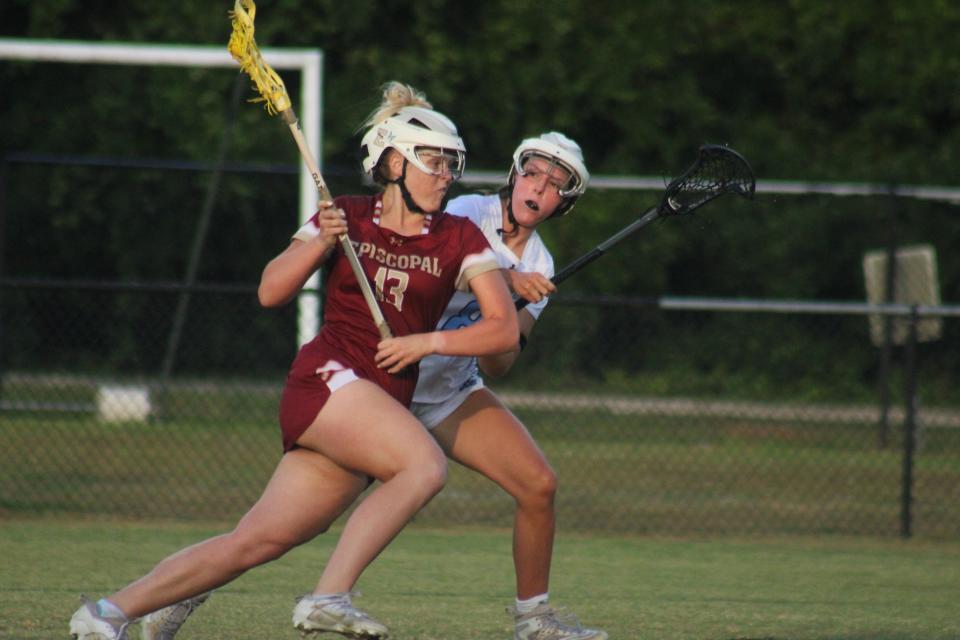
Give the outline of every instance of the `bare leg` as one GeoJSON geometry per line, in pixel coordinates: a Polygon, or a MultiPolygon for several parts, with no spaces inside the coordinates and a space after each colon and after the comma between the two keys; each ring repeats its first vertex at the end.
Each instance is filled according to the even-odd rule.
{"type": "Polygon", "coordinates": [[[315,589],[315,593],[336,593],[350,590],[364,570],[427,502],[442,488],[446,478],[446,461],[442,451],[414,417],[400,404],[378,387],[364,379],[350,383],[333,394],[316,420],[298,441],[299,445],[321,452],[342,467],[353,469],[376,478],[382,482],[351,514],[334,551],[315,589]]]}
{"type": "Polygon", "coordinates": [[[184,549],[162,561],[148,574],[108,598],[132,619],[228,583],[251,568],[281,556],[287,551],[325,531],[368,485],[364,475],[346,471],[319,454],[303,449],[296,449],[284,455],[261,497],[230,533],[218,536],[184,549]]]}
{"type": "Polygon", "coordinates": [[[449,457],[467,467],[477,471],[495,482],[516,500],[513,546],[518,598],[527,599],[548,591],[555,527],[554,500],[557,488],[556,476],[544,455],[520,421],[488,389],[481,389],[469,395],[463,404],[431,432],[449,457]]]}

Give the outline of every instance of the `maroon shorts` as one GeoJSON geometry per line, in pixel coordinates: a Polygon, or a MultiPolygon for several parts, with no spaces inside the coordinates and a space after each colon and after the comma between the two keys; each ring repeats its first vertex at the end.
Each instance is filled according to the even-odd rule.
{"type": "Polygon", "coordinates": [[[358,378],[370,380],[382,388],[406,407],[410,405],[417,379],[416,368],[410,367],[399,375],[391,375],[376,367],[371,354],[368,365],[352,363],[339,351],[319,340],[307,344],[301,349],[290,368],[281,400],[279,414],[284,452],[296,447],[296,442],[313,422],[333,392],[345,384],[358,378]]]}

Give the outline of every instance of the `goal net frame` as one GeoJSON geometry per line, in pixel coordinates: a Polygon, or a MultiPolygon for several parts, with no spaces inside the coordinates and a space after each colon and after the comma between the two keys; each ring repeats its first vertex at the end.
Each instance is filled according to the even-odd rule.
{"type": "MultiPolygon", "coordinates": [[[[0,60],[17,60],[27,62],[51,62],[85,64],[111,64],[133,66],[166,66],[216,68],[234,68],[240,73],[239,67],[224,46],[142,44],[134,43],[0,38],[0,60]]],[[[304,136],[309,147],[318,153],[322,148],[322,76],[323,54],[321,49],[273,48],[262,48],[263,55],[275,69],[300,71],[300,103],[297,108],[304,136]]],[[[298,321],[297,334],[298,344],[303,344],[318,333],[320,320],[320,298],[315,292],[309,290],[298,297],[298,321]]],[[[316,210],[316,186],[304,163],[299,162],[299,193],[298,216],[300,224],[306,223],[316,210]]],[[[315,272],[304,287],[316,290],[319,285],[319,277],[315,272]]],[[[322,156],[316,159],[322,170],[322,156]]]]}

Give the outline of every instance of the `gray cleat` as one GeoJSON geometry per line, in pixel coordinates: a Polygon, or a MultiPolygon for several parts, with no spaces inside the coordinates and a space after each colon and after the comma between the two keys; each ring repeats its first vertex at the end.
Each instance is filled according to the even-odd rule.
{"type": "Polygon", "coordinates": [[[515,629],[514,640],[607,640],[608,634],[601,630],[583,628],[572,614],[554,609],[544,602],[528,613],[518,613],[515,608],[511,607],[506,610],[515,616],[515,629]]]}
{"type": "Polygon", "coordinates": [[[209,598],[211,591],[161,609],[149,614],[142,619],[141,634],[142,640],[173,640],[180,628],[193,611],[209,598]]]}
{"type": "Polygon", "coordinates": [[[293,613],[293,623],[296,629],[301,630],[301,635],[305,637],[309,634],[331,632],[351,638],[366,640],[384,640],[389,637],[387,627],[352,605],[352,596],[360,594],[355,592],[346,592],[337,594],[318,596],[308,595],[299,599],[293,613]]]}
{"type": "Polygon", "coordinates": [[[69,625],[71,637],[75,640],[128,640],[127,630],[130,621],[125,618],[116,618],[101,616],[98,612],[96,603],[87,599],[85,596],[81,596],[82,606],[73,614],[69,625]]]}

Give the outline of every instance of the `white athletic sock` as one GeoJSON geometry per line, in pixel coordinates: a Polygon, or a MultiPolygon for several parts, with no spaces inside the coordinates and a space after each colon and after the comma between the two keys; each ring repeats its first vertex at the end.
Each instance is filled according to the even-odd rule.
{"type": "Polygon", "coordinates": [[[96,604],[97,612],[99,616],[106,618],[118,618],[127,621],[128,619],[122,610],[114,604],[105,598],[101,598],[96,604]]]}
{"type": "Polygon", "coordinates": [[[515,604],[517,613],[522,614],[527,613],[533,610],[538,606],[547,602],[549,597],[549,592],[544,593],[531,598],[522,600],[518,598],[515,600],[515,604]]]}
{"type": "Polygon", "coordinates": [[[341,592],[339,593],[334,593],[312,594],[306,597],[315,602],[325,602],[339,600],[344,600],[352,605],[351,592],[341,592]]]}

